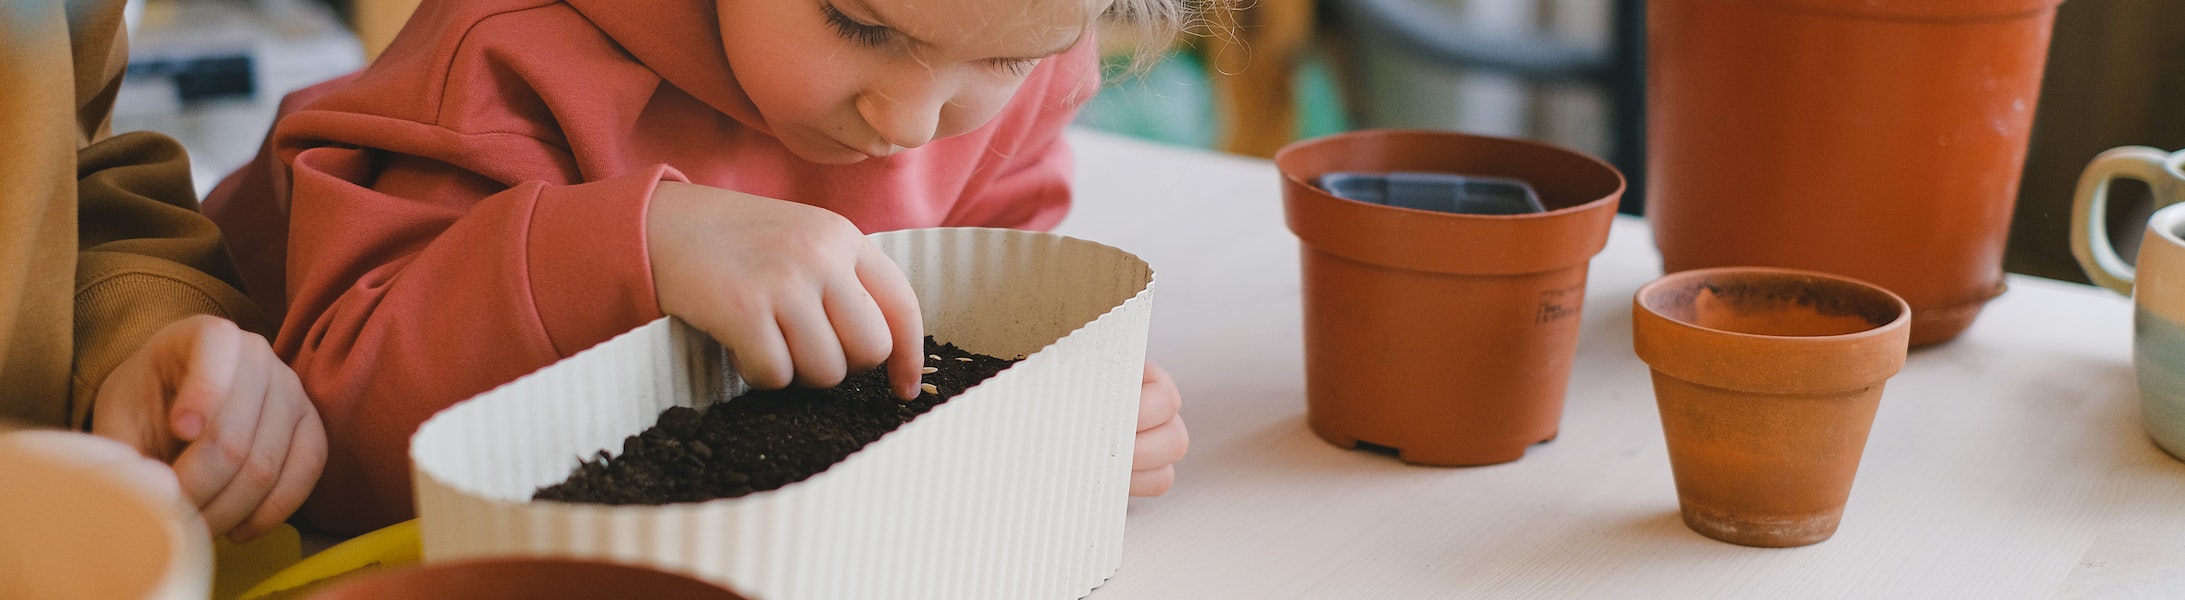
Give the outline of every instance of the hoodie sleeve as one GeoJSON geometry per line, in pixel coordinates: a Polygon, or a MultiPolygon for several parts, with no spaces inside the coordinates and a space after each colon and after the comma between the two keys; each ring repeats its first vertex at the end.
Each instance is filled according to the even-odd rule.
{"type": "Polygon", "coordinates": [[[151,335],[171,323],[200,313],[225,317],[249,331],[268,335],[271,326],[236,286],[236,277],[215,225],[199,213],[183,149],[174,140],[152,133],[134,133],[105,139],[78,152],[78,247],[73,298],[74,354],[71,426],[80,429],[90,426],[92,404],[107,375],[142,346],[151,335]]]}
{"type": "Polygon", "coordinates": [[[358,534],[413,516],[408,441],[417,428],[435,412],[659,317],[646,247],[645,214],[657,182],[685,178],[670,166],[646,162],[580,165],[538,82],[562,80],[641,97],[659,83],[649,72],[630,68],[615,46],[586,31],[581,19],[552,2],[428,3],[405,32],[433,34],[399,42],[364,72],[291,95],[259,159],[227,179],[207,200],[208,210],[232,235],[248,283],[277,282],[278,295],[253,289],[254,297],[278,299],[280,327],[274,350],[294,368],[323,418],[330,448],[323,475],[300,513],[319,529],[358,534]],[[505,51],[544,35],[557,39],[551,62],[505,51]]]}
{"type": "MultiPolygon", "coordinates": [[[[66,335],[66,343],[55,357],[65,361],[68,384],[66,420],[51,424],[89,429],[98,387],[158,329],[194,314],[215,314],[255,332],[271,332],[269,325],[236,287],[236,275],[221,244],[221,232],[197,210],[197,194],[190,184],[190,162],[178,142],[158,133],[107,134],[107,122],[129,53],[118,2],[68,2],[68,56],[42,62],[36,49],[26,53],[26,63],[43,63],[38,72],[74,75],[74,94],[49,94],[65,87],[45,87],[33,78],[21,96],[45,99],[35,107],[6,112],[32,123],[36,132],[10,140],[23,143],[29,157],[8,157],[35,166],[74,147],[74,165],[34,173],[32,180],[59,181],[44,203],[53,203],[43,217],[9,221],[9,228],[37,224],[45,231],[22,231],[28,239],[61,242],[47,251],[72,251],[75,260],[51,260],[32,269],[61,277],[58,281],[38,281],[22,293],[66,299],[67,310],[33,315],[37,332],[8,332],[12,339],[35,343],[54,328],[66,335]],[[44,118],[62,109],[73,109],[71,118],[44,118]],[[72,225],[44,222],[72,217],[72,225]]],[[[1,46],[37,48],[43,37],[26,35],[1,46]]]]}
{"type": "MultiPolygon", "coordinates": [[[[411,516],[408,439],[422,422],[439,410],[660,316],[653,294],[643,219],[655,184],[682,177],[664,165],[582,184],[551,184],[539,179],[510,186],[450,163],[355,142],[346,144],[314,143],[293,156],[287,265],[288,309],[275,349],[292,364],[323,415],[331,449],[324,475],[305,508],[307,519],[333,532],[361,532],[411,516]]],[[[353,114],[305,115],[298,122],[338,138],[369,142],[363,131],[398,132],[403,126],[353,114]]],[[[469,140],[465,147],[490,154],[495,140],[469,140]]]]}
{"type": "Polygon", "coordinates": [[[1071,200],[1070,186],[1074,162],[1064,135],[1081,107],[1097,93],[1100,85],[1095,41],[1088,35],[1071,50],[1055,57],[1026,86],[1037,86],[1037,102],[1024,103],[1026,115],[996,121],[995,141],[979,174],[967,184],[963,201],[972,213],[966,218],[951,217],[950,224],[1048,231],[1065,217],[1071,200]]]}

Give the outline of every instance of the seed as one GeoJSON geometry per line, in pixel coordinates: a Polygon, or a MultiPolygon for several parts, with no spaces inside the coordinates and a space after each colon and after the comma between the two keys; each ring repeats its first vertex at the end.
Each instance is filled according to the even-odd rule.
{"type": "Polygon", "coordinates": [[[956,357],[955,360],[962,362],[970,362],[974,359],[967,357],[956,357]]]}
{"type": "Polygon", "coordinates": [[[921,368],[921,374],[932,374],[937,372],[938,368],[929,366],[921,368]]]}
{"type": "Polygon", "coordinates": [[[938,361],[942,358],[936,354],[929,354],[929,359],[938,361]]]}
{"type": "Polygon", "coordinates": [[[936,385],[929,383],[923,383],[919,386],[925,393],[937,395],[939,390],[936,385]]]}

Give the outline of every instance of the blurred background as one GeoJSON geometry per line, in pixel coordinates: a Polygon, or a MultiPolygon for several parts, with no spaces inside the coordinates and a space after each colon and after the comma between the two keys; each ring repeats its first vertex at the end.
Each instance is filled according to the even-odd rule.
{"type": "MultiPolygon", "coordinates": [[[[1601,157],[1622,169],[1633,184],[1622,209],[1631,215],[1644,213],[1644,0],[1241,0],[1174,44],[1163,60],[1142,72],[1125,73],[1127,40],[1102,40],[1111,62],[1109,84],[1078,118],[1079,126],[1175,145],[1267,158],[1289,141],[1360,128],[1445,129],[1548,141],[1601,157]]],[[[418,0],[137,0],[129,71],[115,110],[114,131],[155,130],[175,136],[190,149],[200,192],[254,155],[284,93],[360,68],[392,38],[418,0]]],[[[2134,144],[2173,150],[2185,148],[2185,3],[2178,0],[2066,0],[2059,11],[2005,267],[2014,272],[2084,282],[2067,244],[2071,197],[2079,172],[2101,149],[2134,144]]],[[[2149,208],[2144,186],[2124,181],[2113,190],[2112,235],[2130,257],[2149,208]]]]}

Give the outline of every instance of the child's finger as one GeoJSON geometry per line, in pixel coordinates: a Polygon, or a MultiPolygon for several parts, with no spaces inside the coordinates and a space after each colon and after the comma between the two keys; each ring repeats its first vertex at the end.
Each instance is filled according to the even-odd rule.
{"type": "Polygon", "coordinates": [[[849,371],[853,373],[861,373],[881,364],[889,357],[893,344],[888,325],[874,299],[861,283],[853,280],[842,284],[828,286],[823,296],[824,309],[838,339],[849,371]]]}
{"type": "Polygon", "coordinates": [[[787,352],[792,362],[792,376],[796,385],[819,388],[832,387],[841,382],[845,375],[846,367],[841,345],[822,305],[818,302],[806,302],[784,307],[776,313],[776,320],[787,347],[787,352]]]}
{"type": "Polygon", "coordinates": [[[1134,471],[1151,469],[1176,463],[1184,457],[1189,448],[1188,431],[1181,416],[1149,430],[1138,432],[1135,437],[1132,467],[1134,471]]]}
{"type": "Polygon", "coordinates": [[[109,373],[99,388],[92,427],[94,434],[127,443],[144,455],[159,460],[162,466],[172,461],[185,445],[177,439],[171,421],[167,403],[169,399],[165,383],[161,381],[153,358],[142,351],[126,360],[109,373]]]}
{"type": "Polygon", "coordinates": [[[1136,430],[1142,432],[1168,422],[1179,414],[1181,402],[1180,394],[1173,381],[1158,365],[1148,362],[1145,366],[1136,430]]]}
{"type": "Polygon", "coordinates": [[[242,331],[229,328],[230,335],[211,334],[202,337],[222,339],[225,343],[199,344],[194,352],[186,381],[199,377],[226,381],[225,389],[184,384],[179,390],[192,390],[178,397],[174,410],[204,410],[208,416],[204,428],[175,460],[174,466],[186,493],[201,506],[213,499],[229,484],[251,455],[261,413],[266,383],[262,376],[251,377],[241,369],[242,331]]]}
{"type": "Polygon", "coordinates": [[[236,364],[245,333],[227,320],[205,315],[199,315],[169,324],[147,341],[145,352],[151,352],[163,387],[173,391],[172,402],[164,413],[162,421],[182,442],[193,442],[202,437],[235,384],[236,364]]]}
{"type": "Polygon", "coordinates": [[[770,311],[758,313],[751,321],[719,331],[711,331],[718,341],[729,349],[731,363],[746,383],[757,389],[779,389],[787,386],[791,381],[793,373],[791,359],[783,336],[770,311]]]}
{"type": "Polygon", "coordinates": [[[1142,497],[1162,495],[1171,489],[1174,483],[1175,477],[1173,466],[1164,466],[1156,469],[1141,471],[1133,471],[1131,475],[1129,495],[1142,497]]]}
{"type": "MultiPolygon", "coordinates": [[[[259,418],[243,441],[248,442],[248,453],[239,467],[218,493],[200,505],[200,510],[212,531],[225,533],[242,523],[269,495],[282,475],[295,431],[295,424],[308,410],[305,403],[276,398],[275,382],[268,361],[244,359],[240,366],[237,381],[257,384],[238,387],[253,391],[256,395],[237,395],[227,403],[231,408],[254,404],[259,418]]],[[[230,441],[228,431],[215,431],[217,437],[208,441],[225,445],[230,441]]],[[[177,464],[177,471],[180,476],[184,465],[177,464]]]]}
{"type": "Polygon", "coordinates": [[[286,385],[276,384],[276,394],[287,393],[300,403],[302,410],[296,412],[298,417],[286,427],[293,432],[280,473],[271,490],[244,521],[228,534],[232,542],[246,542],[268,531],[294,513],[307,498],[322,471],[327,447],[322,425],[315,411],[303,395],[300,383],[295,383],[293,375],[288,375],[286,385]]]}
{"type": "Polygon", "coordinates": [[[916,398],[919,393],[920,371],[925,362],[923,321],[918,302],[914,292],[896,264],[876,247],[868,245],[857,266],[858,279],[873,298],[893,337],[894,347],[887,361],[889,379],[898,398],[916,398]]]}

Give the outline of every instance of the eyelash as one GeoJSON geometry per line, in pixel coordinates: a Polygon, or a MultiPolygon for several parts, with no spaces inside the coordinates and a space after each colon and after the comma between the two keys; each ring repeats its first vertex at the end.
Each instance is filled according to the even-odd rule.
{"type": "MultiPolygon", "coordinates": [[[[841,37],[863,47],[881,47],[893,40],[892,30],[884,26],[863,23],[850,18],[831,3],[822,3],[822,10],[827,23],[841,37]]],[[[1024,77],[1030,75],[1041,59],[994,59],[989,63],[1002,72],[1013,77],[1024,77]]]]}
{"type": "Polygon", "coordinates": [[[891,30],[883,26],[861,23],[848,17],[831,4],[822,4],[823,13],[829,25],[843,38],[864,47],[877,47],[885,45],[892,40],[891,30]]]}
{"type": "Polygon", "coordinates": [[[1039,63],[1041,59],[997,59],[991,62],[996,68],[1013,77],[1024,77],[1029,75],[1039,63]]]}

